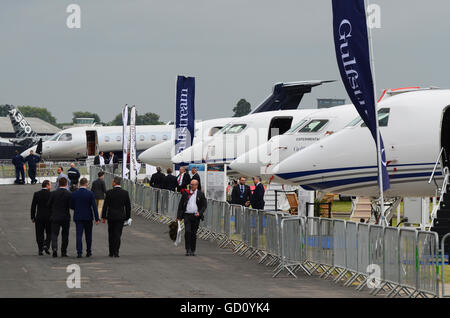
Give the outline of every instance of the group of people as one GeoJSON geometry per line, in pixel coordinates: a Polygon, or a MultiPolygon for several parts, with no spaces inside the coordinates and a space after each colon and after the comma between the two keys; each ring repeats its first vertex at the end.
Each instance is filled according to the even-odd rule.
{"type": "Polygon", "coordinates": [[[255,186],[253,193],[250,188],[246,183],[246,178],[243,176],[241,176],[236,184],[233,186],[231,194],[231,199],[230,203],[239,205],[247,207],[251,206],[254,209],[258,209],[263,210],[265,203],[264,199],[265,189],[261,182],[261,178],[257,176],[253,177],[253,182],[255,186]]]}
{"type": "Polygon", "coordinates": [[[16,150],[15,155],[12,160],[12,164],[14,165],[15,169],[15,174],[16,178],[15,180],[15,184],[26,184],[25,176],[25,172],[24,167],[27,162],[28,165],[28,175],[31,181],[31,185],[37,183],[36,174],[37,164],[41,159],[39,156],[34,154],[33,150],[30,150],[29,155],[24,158],[19,152],[20,151],[16,150]]]}
{"type": "Polygon", "coordinates": [[[93,182],[90,190],[87,178],[80,178],[79,187],[73,192],[69,191],[69,177],[63,173],[60,166],[55,190],[51,191],[52,187],[50,180],[43,181],[41,190],[34,193],[31,208],[31,220],[35,225],[37,246],[39,255],[50,254],[50,246],[54,257],[58,257],[58,238],[61,231],[61,257],[67,257],[67,251],[69,240],[69,233],[71,217],[70,210],[73,210],[73,218],[76,228],[76,245],[77,257],[81,259],[83,252],[82,238],[84,234],[86,243],[86,257],[92,256],[92,241],[93,223],[99,224],[101,219],[103,223],[108,222],[109,257],[119,257],[119,253],[122,231],[125,221],[131,218],[131,204],[128,192],[121,188],[121,178],[116,176],[113,180],[111,190],[106,191],[103,172],[99,172],[97,180],[93,182]]]}
{"type": "Polygon", "coordinates": [[[201,180],[196,167],[191,168],[191,177],[185,167],[180,167],[178,176],[172,175],[173,171],[170,167],[167,170],[167,175],[164,174],[161,167],[156,167],[157,172],[152,175],[149,182],[150,186],[156,188],[169,190],[178,192],[182,192],[183,189],[187,189],[190,184],[192,180],[197,180],[198,184],[198,189],[201,190],[201,180]]]}
{"type": "Polygon", "coordinates": [[[115,153],[111,151],[110,153],[109,151],[109,156],[105,157],[104,151],[100,151],[97,156],[94,157],[94,165],[97,165],[103,167],[107,165],[111,165],[113,168],[113,172],[115,172],[118,167],[119,163],[119,159],[115,153]]]}

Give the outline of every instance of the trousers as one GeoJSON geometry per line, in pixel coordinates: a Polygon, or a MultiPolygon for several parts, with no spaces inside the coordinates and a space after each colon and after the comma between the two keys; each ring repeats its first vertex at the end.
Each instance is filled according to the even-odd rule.
{"type": "Polygon", "coordinates": [[[52,235],[51,230],[51,222],[48,220],[36,220],[35,223],[36,236],[36,240],[38,247],[39,251],[42,252],[44,248],[50,248],[50,244],[52,235]]]}
{"type": "Polygon", "coordinates": [[[60,230],[61,229],[62,242],[61,243],[61,251],[62,253],[66,253],[69,240],[70,219],[66,221],[53,221],[51,225],[52,237],[52,249],[53,251],[57,251],[58,247],[58,238],[60,230]]]}
{"type": "Polygon", "coordinates": [[[119,255],[119,251],[121,242],[121,238],[124,222],[123,220],[108,220],[108,227],[109,249],[109,254],[112,255],[119,255]]]}
{"type": "Polygon", "coordinates": [[[85,235],[86,246],[86,250],[89,254],[91,252],[92,242],[92,237],[93,221],[91,220],[85,220],[83,221],[75,221],[76,229],[76,246],[77,252],[78,254],[82,254],[83,246],[82,242],[83,236],[83,231],[85,235]]]}
{"type": "Polygon", "coordinates": [[[199,227],[200,221],[200,217],[197,217],[193,214],[188,213],[184,213],[185,236],[185,245],[186,251],[188,251],[195,252],[196,248],[197,232],[199,227]]]}

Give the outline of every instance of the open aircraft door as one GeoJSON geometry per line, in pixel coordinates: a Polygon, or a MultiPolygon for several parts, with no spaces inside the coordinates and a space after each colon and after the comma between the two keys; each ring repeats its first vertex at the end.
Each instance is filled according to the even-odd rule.
{"type": "Polygon", "coordinates": [[[86,144],[87,156],[94,156],[98,154],[98,138],[97,131],[95,130],[87,130],[86,133],[86,144]]]}

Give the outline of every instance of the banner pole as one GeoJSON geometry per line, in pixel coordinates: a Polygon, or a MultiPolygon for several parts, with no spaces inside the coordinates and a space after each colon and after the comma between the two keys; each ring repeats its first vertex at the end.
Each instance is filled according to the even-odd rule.
{"type": "MultiPolygon", "coordinates": [[[[376,128],[377,154],[378,178],[380,197],[381,221],[383,226],[387,225],[386,218],[385,220],[384,200],[383,182],[382,173],[382,158],[381,153],[380,134],[379,129],[378,108],[376,79],[375,67],[373,45],[372,28],[368,25],[367,25],[369,41],[370,53],[370,58],[371,64],[373,85],[374,91],[375,119],[376,128]]],[[[366,20],[368,21],[368,14],[367,9],[370,4],[369,0],[365,1],[366,20]]]]}

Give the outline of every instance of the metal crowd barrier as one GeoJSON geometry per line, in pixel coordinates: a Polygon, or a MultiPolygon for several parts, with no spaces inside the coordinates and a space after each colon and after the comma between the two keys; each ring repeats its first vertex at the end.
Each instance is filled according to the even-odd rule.
{"type": "MultiPolygon", "coordinates": [[[[198,232],[199,238],[216,242],[220,248],[231,248],[235,254],[250,258],[257,258],[259,263],[273,268],[275,278],[285,271],[290,276],[297,277],[299,270],[308,275],[317,275],[347,287],[354,286],[358,291],[368,287],[373,295],[382,294],[386,297],[439,297],[439,261],[438,238],[436,233],[402,228],[386,227],[326,218],[292,216],[286,213],[261,211],[207,198],[207,207],[198,232]]],[[[129,180],[123,180],[123,188],[129,191],[135,213],[154,222],[167,223],[176,220],[181,194],[134,183],[129,180]]],[[[96,178],[99,167],[91,166],[90,171],[91,177],[96,178]]],[[[111,184],[114,174],[107,172],[105,176],[105,182],[111,184]]]]}

